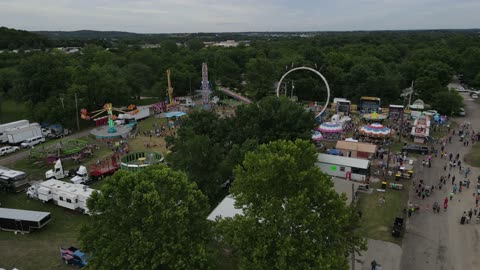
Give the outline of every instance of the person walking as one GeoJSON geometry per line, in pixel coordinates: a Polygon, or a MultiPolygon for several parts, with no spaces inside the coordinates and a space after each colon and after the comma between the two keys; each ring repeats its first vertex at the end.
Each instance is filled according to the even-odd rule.
{"type": "MultiPolygon", "coordinates": [[[[448,200],[449,202],[448,197],[445,197],[444,202],[444,211],[447,211],[448,205],[448,200]]],[[[452,199],[452,194],[451,197],[452,199]]]]}
{"type": "Polygon", "coordinates": [[[374,259],[371,263],[371,270],[376,270],[377,264],[377,263],[374,259]]]}

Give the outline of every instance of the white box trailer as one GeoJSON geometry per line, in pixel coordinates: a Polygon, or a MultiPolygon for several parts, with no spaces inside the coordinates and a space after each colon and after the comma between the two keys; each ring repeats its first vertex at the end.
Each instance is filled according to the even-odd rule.
{"type": "Polygon", "coordinates": [[[138,120],[142,120],[149,117],[151,115],[150,108],[143,108],[145,109],[140,109],[138,113],[134,114],[134,116],[135,120],[140,121],[138,120]]]}
{"type": "Polygon", "coordinates": [[[138,121],[147,118],[151,115],[150,110],[149,108],[145,108],[140,110],[135,114],[119,114],[117,118],[118,120],[114,121],[118,124],[124,124],[125,122],[125,120],[133,120],[138,121]]]}
{"type": "Polygon", "coordinates": [[[325,173],[331,176],[357,181],[363,182],[368,180],[370,175],[370,161],[365,159],[352,158],[348,157],[334,155],[322,154],[318,154],[316,165],[325,173]]]}
{"type": "Polygon", "coordinates": [[[87,205],[87,200],[95,190],[87,187],[87,186],[79,184],[75,184],[53,179],[52,179],[32,184],[27,191],[27,195],[31,198],[38,199],[45,202],[52,201],[57,205],[73,210],[88,214],[89,212],[87,205]]]}
{"type": "Polygon", "coordinates": [[[32,230],[41,228],[47,224],[48,224],[51,219],[51,214],[48,212],[44,212],[24,210],[16,209],[4,208],[0,208],[0,231],[11,231],[25,233],[30,233],[32,230]]]}
{"type": "Polygon", "coordinates": [[[29,124],[29,121],[27,120],[21,120],[17,121],[3,124],[0,125],[0,143],[7,143],[8,141],[8,137],[6,133],[6,130],[10,128],[14,128],[27,125],[29,124]]]}
{"type": "Polygon", "coordinates": [[[13,128],[10,128],[6,130],[6,134],[8,138],[8,143],[11,144],[19,144],[26,140],[27,139],[38,136],[42,136],[43,137],[41,126],[37,123],[32,123],[30,124],[13,128]]]}

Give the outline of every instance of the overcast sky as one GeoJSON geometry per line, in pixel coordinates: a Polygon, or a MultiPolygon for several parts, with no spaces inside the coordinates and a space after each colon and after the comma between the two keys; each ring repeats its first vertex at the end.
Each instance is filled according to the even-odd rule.
{"type": "Polygon", "coordinates": [[[8,27],[29,30],[113,30],[146,33],[199,32],[268,31],[319,31],[370,30],[426,29],[443,29],[476,28],[480,27],[480,0],[145,0],[141,1],[127,0],[0,0],[0,25],[8,27]]]}

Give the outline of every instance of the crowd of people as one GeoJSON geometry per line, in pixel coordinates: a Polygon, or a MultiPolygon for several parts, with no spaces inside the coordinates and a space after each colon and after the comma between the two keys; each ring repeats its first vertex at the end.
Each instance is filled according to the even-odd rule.
{"type": "MultiPolygon", "coordinates": [[[[415,185],[415,192],[418,198],[424,200],[430,196],[434,190],[438,190],[447,189],[447,195],[443,200],[443,210],[447,211],[449,202],[451,203],[456,196],[469,189],[472,183],[471,178],[471,169],[463,164],[459,153],[447,152],[446,146],[458,138],[464,142],[464,147],[468,146],[470,141],[473,144],[478,142],[479,134],[474,131],[470,123],[465,123],[460,126],[458,130],[450,130],[447,136],[439,141],[441,151],[439,156],[440,160],[445,162],[443,166],[443,175],[440,176],[438,184],[429,186],[425,184],[423,180],[419,181],[418,185],[415,185]]],[[[476,180],[476,185],[474,186],[475,204],[465,211],[460,219],[461,224],[465,224],[472,223],[473,218],[476,224],[480,223],[480,209],[479,205],[480,195],[480,175],[476,180]]],[[[427,160],[422,160],[422,167],[431,167],[432,161],[432,156],[430,155],[427,160]]],[[[433,202],[433,209],[434,213],[438,213],[440,209],[440,202],[433,202]]],[[[409,205],[409,215],[411,210],[409,205]]]]}

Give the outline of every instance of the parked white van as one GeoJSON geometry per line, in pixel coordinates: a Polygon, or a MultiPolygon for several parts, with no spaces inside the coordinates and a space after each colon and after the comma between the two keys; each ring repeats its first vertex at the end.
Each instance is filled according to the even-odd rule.
{"type": "Polygon", "coordinates": [[[30,138],[25,140],[25,141],[21,143],[21,146],[24,148],[29,147],[33,147],[33,146],[43,142],[45,142],[45,138],[42,136],[37,136],[30,138]]]}

